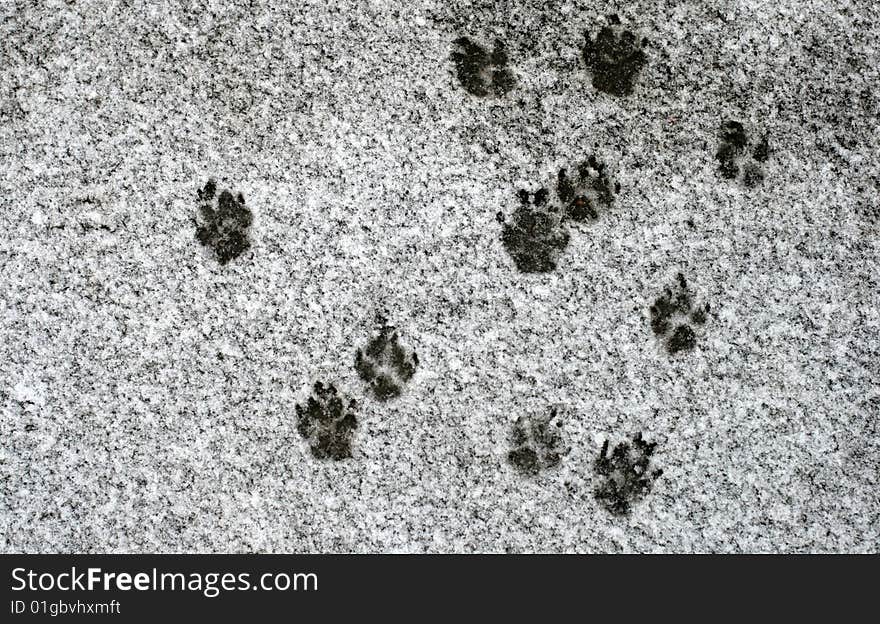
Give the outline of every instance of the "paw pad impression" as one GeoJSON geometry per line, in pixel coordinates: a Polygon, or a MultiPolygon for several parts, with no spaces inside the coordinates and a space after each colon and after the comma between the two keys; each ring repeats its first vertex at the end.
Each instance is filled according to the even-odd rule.
{"type": "Polygon", "coordinates": [[[552,409],[549,415],[529,418],[519,417],[514,425],[512,440],[514,448],[508,454],[508,460],[523,474],[537,475],[542,470],[554,467],[559,464],[565,451],[562,447],[562,437],[560,431],[562,424],[557,415],[557,409],[552,409]]]}
{"type": "Polygon", "coordinates": [[[489,52],[481,46],[466,37],[460,37],[453,42],[456,48],[451,57],[456,70],[457,77],[464,88],[473,95],[483,97],[490,95],[501,96],[511,90],[515,81],[513,76],[507,67],[508,59],[502,40],[495,39],[493,51],[489,52]]]}
{"type": "Polygon", "coordinates": [[[313,456],[319,459],[341,460],[352,457],[351,448],[353,432],[357,427],[357,420],[355,414],[356,402],[339,395],[333,385],[325,385],[320,381],[315,383],[312,394],[304,405],[297,404],[295,408],[297,419],[297,431],[309,443],[313,456]]]}
{"type": "Polygon", "coordinates": [[[563,223],[561,216],[554,206],[548,204],[548,191],[542,188],[533,194],[521,189],[518,194],[521,203],[514,212],[512,222],[503,224],[501,239],[503,245],[519,270],[524,273],[542,273],[552,271],[556,268],[559,256],[569,243],[570,235],[563,223]]]}
{"type": "Polygon", "coordinates": [[[719,131],[719,146],[715,156],[718,163],[718,171],[723,178],[731,180],[741,179],[743,183],[750,188],[759,185],[764,179],[762,164],[768,160],[770,150],[766,134],[756,145],[750,142],[744,126],[740,121],[728,121],[723,123],[719,131]]]}
{"type": "Polygon", "coordinates": [[[587,160],[578,166],[574,177],[569,177],[566,169],[561,169],[558,174],[557,185],[557,195],[564,208],[566,216],[575,221],[581,222],[589,219],[594,220],[599,217],[598,208],[603,207],[608,207],[613,203],[615,194],[619,192],[620,185],[611,181],[605,165],[597,160],[594,156],[590,156],[587,160]]]}
{"type": "Polygon", "coordinates": [[[645,443],[640,432],[633,438],[632,443],[624,442],[616,445],[610,455],[608,454],[609,442],[605,441],[598,458],[595,462],[595,470],[601,478],[601,482],[594,492],[595,497],[607,510],[616,515],[625,515],[629,513],[632,506],[651,491],[654,481],[663,474],[661,469],[650,470],[650,460],[657,443],[645,443]]]}
{"type": "Polygon", "coordinates": [[[587,33],[582,55],[592,76],[592,84],[597,90],[616,96],[625,96],[632,93],[638,75],[647,62],[647,57],[642,48],[644,41],[639,39],[634,33],[621,27],[619,18],[614,14],[609,19],[610,25],[602,28],[594,40],[587,33]]]}
{"type": "Polygon", "coordinates": [[[250,247],[249,236],[249,228],[253,221],[253,215],[245,205],[242,193],[235,195],[229,190],[223,190],[218,196],[216,182],[211,178],[204,187],[198,191],[198,206],[202,222],[197,224],[196,238],[201,244],[211,248],[222,266],[240,255],[250,247]]]}
{"type": "Polygon", "coordinates": [[[503,213],[499,212],[497,218],[502,224],[501,242],[521,273],[544,273],[553,271],[557,267],[559,257],[570,241],[570,235],[566,226],[566,221],[582,222],[599,218],[600,211],[611,207],[621,186],[612,180],[605,165],[593,155],[576,167],[574,175],[570,177],[566,169],[561,169],[557,176],[555,197],[551,200],[549,191],[544,187],[533,193],[523,190],[518,191],[519,205],[513,214],[510,222],[506,221],[503,213]]]}
{"type": "Polygon", "coordinates": [[[710,309],[709,303],[702,306],[695,306],[693,296],[683,275],[679,273],[673,287],[667,287],[650,308],[652,332],[663,340],[668,352],[672,354],[693,349],[696,344],[696,333],[693,328],[692,324],[701,325],[705,323],[710,309]]]}
{"type": "Polygon", "coordinates": [[[362,380],[368,384],[376,398],[383,401],[399,396],[402,392],[403,386],[414,376],[418,363],[417,355],[401,346],[396,329],[384,324],[378,335],[371,339],[365,348],[356,350],[355,368],[362,380]]]}

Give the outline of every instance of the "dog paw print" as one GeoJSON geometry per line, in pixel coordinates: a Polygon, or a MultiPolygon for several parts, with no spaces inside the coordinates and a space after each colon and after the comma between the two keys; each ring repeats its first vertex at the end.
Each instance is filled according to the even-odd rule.
{"type": "Polygon", "coordinates": [[[376,398],[383,401],[398,397],[402,392],[403,386],[414,376],[418,363],[417,355],[404,348],[400,343],[396,329],[384,324],[378,335],[371,340],[366,347],[357,351],[355,359],[355,368],[362,380],[368,384],[376,398]]]}
{"type": "Polygon", "coordinates": [[[672,354],[693,349],[696,344],[696,334],[692,325],[703,325],[706,321],[710,308],[709,303],[698,307],[693,300],[693,296],[682,273],[678,273],[674,286],[665,288],[663,293],[658,297],[650,308],[651,326],[653,333],[663,340],[668,352],[672,354]]]}
{"type": "Polygon", "coordinates": [[[295,408],[297,419],[296,427],[298,432],[309,444],[314,458],[339,460],[350,458],[353,432],[357,427],[357,420],[355,414],[356,402],[339,395],[333,385],[325,385],[320,381],[315,383],[312,394],[304,405],[297,404],[295,408]]]}
{"type": "Polygon", "coordinates": [[[645,41],[629,30],[623,29],[617,16],[613,14],[609,20],[611,25],[603,27],[594,40],[587,32],[583,55],[587,68],[592,74],[592,85],[598,90],[616,96],[625,96],[632,93],[636,79],[647,62],[647,57],[642,48],[645,41]]]}
{"type": "Polygon", "coordinates": [[[560,463],[564,452],[561,431],[562,423],[557,414],[557,409],[552,409],[549,415],[538,417],[519,417],[514,425],[512,438],[513,448],[508,454],[508,459],[521,473],[529,475],[536,475],[542,470],[554,467],[560,463]]]}
{"type": "Polygon", "coordinates": [[[597,160],[594,156],[590,156],[587,160],[579,165],[573,177],[569,177],[567,169],[561,169],[558,174],[557,185],[557,195],[563,207],[565,216],[575,221],[579,222],[598,219],[600,207],[610,207],[614,200],[615,195],[620,191],[620,185],[611,181],[605,164],[597,160]]]}
{"type": "Polygon", "coordinates": [[[515,81],[513,76],[507,67],[508,59],[502,40],[496,40],[491,52],[466,37],[460,37],[453,42],[456,47],[451,56],[459,81],[466,90],[473,95],[483,97],[490,95],[501,96],[511,90],[515,81]]]}
{"type": "Polygon", "coordinates": [[[235,195],[229,190],[223,190],[218,196],[216,182],[211,178],[202,189],[198,190],[198,205],[202,223],[197,223],[196,238],[201,244],[211,248],[222,266],[239,256],[250,247],[249,236],[249,228],[253,220],[253,215],[245,205],[242,193],[235,195]]]}
{"type": "Polygon", "coordinates": [[[663,474],[661,469],[651,470],[650,465],[656,443],[648,443],[644,441],[640,432],[632,439],[632,443],[624,442],[616,445],[610,455],[608,454],[609,444],[608,439],[604,442],[601,452],[595,463],[595,470],[601,478],[600,484],[594,491],[595,498],[610,512],[616,515],[625,515],[629,513],[633,505],[645,497],[651,490],[655,480],[663,474]]]}
{"type": "Polygon", "coordinates": [[[569,243],[570,236],[557,209],[548,202],[549,192],[542,188],[533,194],[521,189],[518,194],[520,204],[514,212],[511,222],[506,222],[502,213],[498,213],[498,220],[503,223],[501,240],[504,247],[513,260],[518,270],[523,273],[542,273],[552,271],[556,268],[559,256],[569,243]]]}
{"type": "Polygon", "coordinates": [[[726,121],[719,130],[719,146],[715,156],[718,163],[718,171],[723,178],[731,180],[740,180],[748,187],[755,187],[763,181],[764,175],[762,166],[769,158],[769,145],[766,135],[757,144],[751,144],[742,123],[737,121],[726,121]]]}

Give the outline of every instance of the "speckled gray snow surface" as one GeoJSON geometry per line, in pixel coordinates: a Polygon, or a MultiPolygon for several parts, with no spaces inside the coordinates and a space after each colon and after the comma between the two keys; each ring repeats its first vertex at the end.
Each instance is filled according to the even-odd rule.
{"type": "Polygon", "coordinates": [[[0,550],[7,552],[351,552],[719,552],[768,551],[877,552],[880,548],[880,194],[878,128],[880,8],[869,0],[513,1],[506,2],[275,0],[6,0],[0,7],[0,329],[0,550]]]}

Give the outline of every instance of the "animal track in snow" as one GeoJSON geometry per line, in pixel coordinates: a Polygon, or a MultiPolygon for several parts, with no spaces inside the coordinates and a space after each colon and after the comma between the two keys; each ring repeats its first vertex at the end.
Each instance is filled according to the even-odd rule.
{"type": "Polygon", "coordinates": [[[353,432],[357,427],[357,420],[355,414],[356,402],[339,395],[333,384],[325,385],[320,381],[315,383],[312,394],[304,405],[297,404],[295,408],[297,417],[297,430],[303,438],[308,441],[313,456],[319,459],[341,460],[352,457],[351,448],[353,432]]]}
{"type": "Polygon", "coordinates": [[[737,121],[728,121],[723,123],[719,131],[719,146],[715,156],[718,163],[718,171],[723,178],[731,180],[741,180],[744,185],[750,188],[757,186],[764,180],[764,174],[762,164],[768,160],[770,151],[767,135],[755,144],[750,141],[743,124],[737,121]]]}
{"type": "Polygon", "coordinates": [[[557,414],[557,410],[553,409],[548,415],[539,417],[520,417],[514,425],[512,438],[513,448],[508,454],[509,461],[523,474],[535,475],[545,469],[551,468],[559,464],[565,451],[562,447],[562,440],[561,431],[562,423],[557,414]]]}
{"type": "Polygon", "coordinates": [[[583,50],[583,57],[588,69],[592,75],[592,85],[598,90],[616,96],[627,96],[633,92],[636,79],[647,62],[647,57],[642,48],[645,42],[631,31],[623,28],[618,17],[612,14],[609,19],[610,24],[602,28],[594,40],[588,33],[583,50]]]}
{"type": "Polygon", "coordinates": [[[640,433],[633,437],[632,443],[623,442],[616,445],[610,455],[608,454],[609,442],[605,441],[599,456],[595,462],[595,469],[599,476],[601,482],[594,492],[596,499],[610,512],[617,515],[625,515],[629,513],[633,505],[643,498],[651,491],[654,481],[663,474],[660,469],[650,470],[650,462],[657,443],[646,443],[640,433]]]}
{"type": "Polygon", "coordinates": [[[196,237],[199,242],[212,250],[220,264],[224,265],[236,258],[250,247],[249,228],[253,221],[253,215],[245,205],[242,193],[235,195],[230,190],[223,190],[218,196],[216,182],[211,178],[202,189],[198,190],[198,205],[201,221],[197,224],[196,237]]]}
{"type": "Polygon", "coordinates": [[[460,37],[453,42],[456,47],[451,56],[460,83],[471,94],[480,97],[484,97],[490,95],[501,96],[511,90],[515,82],[513,75],[507,67],[508,58],[503,41],[495,39],[493,50],[489,52],[481,46],[466,37],[460,37]]]}
{"type": "Polygon", "coordinates": [[[503,211],[497,214],[498,221],[502,224],[501,242],[521,273],[544,273],[553,271],[557,266],[559,258],[569,243],[571,238],[566,225],[566,221],[583,222],[599,218],[601,212],[609,208],[620,190],[620,185],[612,180],[606,165],[591,155],[576,167],[572,177],[564,167],[558,171],[554,198],[546,188],[541,188],[533,193],[523,190],[518,191],[519,204],[510,220],[506,219],[503,211]]]}
{"type": "Polygon", "coordinates": [[[668,352],[672,354],[693,349],[696,344],[697,335],[692,325],[703,325],[706,321],[710,308],[709,303],[699,307],[694,303],[693,296],[683,275],[679,273],[673,286],[667,287],[650,308],[651,326],[653,333],[662,340],[668,352]]]}
{"type": "Polygon", "coordinates": [[[355,368],[362,380],[366,382],[377,399],[384,401],[399,396],[407,382],[414,376],[418,363],[418,356],[401,345],[396,329],[384,323],[379,334],[370,340],[365,348],[356,350],[355,368]]]}

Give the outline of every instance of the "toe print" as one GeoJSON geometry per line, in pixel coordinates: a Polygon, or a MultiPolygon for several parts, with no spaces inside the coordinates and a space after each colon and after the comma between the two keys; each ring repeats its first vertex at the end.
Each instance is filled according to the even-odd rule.
{"type": "Polygon", "coordinates": [[[514,85],[514,77],[507,68],[508,58],[502,41],[496,40],[491,53],[466,37],[462,37],[454,41],[456,48],[451,56],[459,81],[466,90],[473,95],[483,97],[490,95],[501,96],[508,92],[514,85]]]}
{"type": "Polygon", "coordinates": [[[751,188],[760,184],[764,178],[762,164],[769,159],[770,150],[768,140],[766,136],[756,143],[751,145],[743,123],[736,121],[726,121],[719,130],[719,146],[715,156],[718,163],[718,171],[723,178],[731,180],[741,180],[744,185],[751,188]]]}
{"type": "Polygon", "coordinates": [[[610,456],[608,453],[609,443],[607,439],[595,464],[595,469],[600,478],[600,484],[594,492],[596,499],[610,512],[616,515],[627,515],[633,505],[643,498],[651,491],[654,481],[663,474],[661,469],[651,470],[650,465],[656,443],[646,443],[639,432],[632,440],[632,444],[625,442],[616,445],[610,456]]]}
{"type": "Polygon", "coordinates": [[[668,352],[672,354],[693,349],[696,345],[697,335],[692,325],[703,325],[706,321],[710,307],[708,303],[703,306],[695,305],[692,294],[683,275],[679,272],[674,286],[666,288],[650,308],[652,332],[663,341],[668,352]]]}
{"type": "MultiPolygon", "coordinates": [[[[503,224],[501,239],[504,246],[520,272],[527,273],[541,273],[553,271],[557,267],[558,258],[569,242],[570,236],[562,221],[559,211],[548,204],[549,192],[545,189],[541,189],[533,194],[521,189],[518,194],[521,203],[513,215],[512,222],[503,224]]],[[[503,213],[498,218],[503,221],[503,213]]]]}
{"type": "Polygon", "coordinates": [[[351,448],[353,433],[357,426],[357,420],[355,414],[356,403],[337,394],[336,388],[332,385],[325,385],[321,382],[316,382],[312,394],[304,405],[296,404],[297,431],[309,443],[313,456],[319,459],[341,460],[352,457],[351,448]]]}
{"type": "Polygon", "coordinates": [[[198,191],[198,204],[201,220],[196,229],[196,237],[199,242],[212,250],[220,264],[226,264],[240,255],[250,247],[249,236],[249,228],[253,220],[253,215],[245,205],[242,193],[235,195],[229,190],[224,190],[218,195],[215,181],[211,179],[206,184],[204,188],[198,191]]]}
{"type": "Polygon", "coordinates": [[[362,380],[368,384],[376,398],[383,401],[391,399],[400,395],[405,384],[414,376],[418,363],[417,355],[407,350],[400,344],[396,330],[392,327],[385,325],[377,336],[370,341],[365,348],[357,351],[355,361],[355,368],[362,380]]]}
{"type": "Polygon", "coordinates": [[[588,160],[578,166],[574,177],[569,177],[566,169],[561,169],[558,174],[557,187],[557,195],[564,209],[566,217],[579,222],[598,219],[600,209],[610,207],[614,200],[615,195],[620,189],[620,185],[611,181],[605,165],[597,160],[594,156],[590,156],[588,160]]]}
{"type": "Polygon", "coordinates": [[[626,96],[633,92],[635,81],[648,59],[642,48],[644,41],[639,39],[634,33],[621,27],[619,18],[614,14],[609,20],[611,25],[603,27],[594,40],[587,33],[583,56],[587,67],[592,74],[592,84],[597,90],[616,96],[626,96]]]}
{"type": "Polygon", "coordinates": [[[551,468],[559,464],[563,455],[561,429],[562,423],[557,414],[557,410],[553,409],[547,416],[527,418],[521,417],[516,421],[513,430],[512,442],[514,447],[508,454],[508,459],[522,474],[535,475],[545,469],[551,468]]]}

